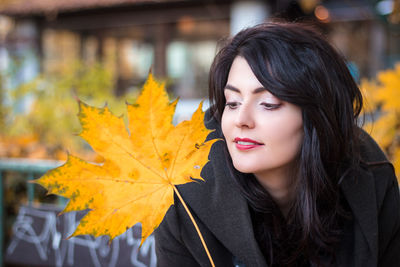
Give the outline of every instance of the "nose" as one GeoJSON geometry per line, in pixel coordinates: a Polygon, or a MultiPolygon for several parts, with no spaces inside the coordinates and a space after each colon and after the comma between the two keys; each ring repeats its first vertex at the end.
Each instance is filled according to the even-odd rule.
{"type": "Polygon", "coordinates": [[[251,106],[245,103],[244,103],[239,107],[239,111],[235,120],[236,126],[236,127],[241,128],[254,128],[255,124],[253,113],[251,106]]]}

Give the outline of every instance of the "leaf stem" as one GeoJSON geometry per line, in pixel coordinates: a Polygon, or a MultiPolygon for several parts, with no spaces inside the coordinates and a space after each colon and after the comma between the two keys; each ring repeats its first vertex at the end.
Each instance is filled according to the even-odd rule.
{"type": "Polygon", "coordinates": [[[197,224],[192,215],[186,204],[175,186],[176,185],[172,185],[174,190],[184,207],[192,222],[199,236],[203,246],[209,259],[212,266],[213,267],[215,267],[215,265],[212,258],[210,254],[207,246],[199,229],[197,224]]]}

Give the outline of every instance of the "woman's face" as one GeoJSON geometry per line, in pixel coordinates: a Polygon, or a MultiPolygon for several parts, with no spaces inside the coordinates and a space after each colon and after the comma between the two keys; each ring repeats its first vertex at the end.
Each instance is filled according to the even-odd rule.
{"type": "Polygon", "coordinates": [[[226,100],[226,105],[222,115],[222,130],[225,137],[228,149],[232,159],[234,167],[241,172],[246,173],[254,173],[257,178],[268,177],[280,173],[287,173],[291,168],[299,153],[303,138],[302,113],[299,107],[290,103],[282,101],[271,94],[256,78],[246,60],[242,56],[237,56],[232,64],[224,92],[226,100]]]}

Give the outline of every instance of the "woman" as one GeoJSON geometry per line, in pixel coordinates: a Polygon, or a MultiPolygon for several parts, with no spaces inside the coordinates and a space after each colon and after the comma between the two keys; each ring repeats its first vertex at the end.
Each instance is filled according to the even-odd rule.
{"type": "MultiPolygon", "coordinates": [[[[216,129],[209,138],[222,137],[225,142],[216,142],[210,153],[210,161],[201,171],[206,183],[191,183],[180,186],[179,190],[192,211],[207,244],[216,266],[400,266],[400,209],[399,190],[393,168],[375,142],[355,124],[362,107],[362,96],[343,60],[322,36],[306,26],[297,24],[268,23],[241,31],[221,49],[214,60],[210,73],[210,101],[212,105],[205,119],[207,127],[216,129]]],[[[194,228],[181,203],[177,198],[155,234],[159,266],[211,266],[194,228]]]]}

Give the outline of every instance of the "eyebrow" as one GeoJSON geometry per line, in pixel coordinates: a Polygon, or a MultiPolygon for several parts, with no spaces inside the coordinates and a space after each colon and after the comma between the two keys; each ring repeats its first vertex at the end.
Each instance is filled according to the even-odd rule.
{"type": "MultiPolygon", "coordinates": [[[[237,88],[229,84],[227,84],[224,89],[230,90],[235,92],[240,93],[241,91],[237,88]]],[[[260,87],[255,89],[254,89],[252,93],[255,94],[262,92],[267,91],[264,87],[260,87]]]]}

